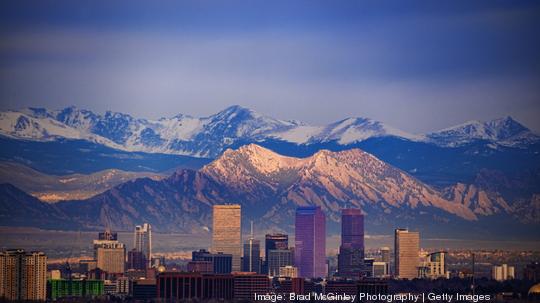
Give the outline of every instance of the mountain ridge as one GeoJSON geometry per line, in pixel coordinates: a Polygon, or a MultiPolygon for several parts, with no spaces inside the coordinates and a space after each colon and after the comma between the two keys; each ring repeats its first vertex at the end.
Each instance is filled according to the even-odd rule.
{"type": "Polygon", "coordinates": [[[415,142],[423,142],[445,147],[458,147],[478,141],[485,141],[494,147],[501,146],[522,148],[530,144],[540,142],[540,137],[510,117],[506,117],[485,122],[475,121],[425,134],[414,135],[371,119],[359,117],[348,118],[322,126],[315,126],[300,122],[275,119],[258,113],[248,108],[235,105],[209,116],[198,118],[187,115],[178,114],[170,118],[162,118],[155,120],[135,118],[127,114],[108,111],[102,115],[72,106],[59,110],[51,110],[40,108],[29,108],[17,111],[8,111],[0,112],[0,134],[13,138],[33,140],[53,140],[60,138],[87,140],[121,150],[184,155],[199,157],[216,157],[229,147],[233,147],[243,142],[255,143],[267,140],[275,140],[298,145],[305,145],[335,142],[341,145],[346,145],[361,142],[371,138],[394,137],[415,142]]]}
{"type": "MultiPolygon", "coordinates": [[[[306,205],[319,205],[327,215],[331,229],[337,229],[340,209],[344,207],[356,207],[362,209],[366,216],[369,228],[376,230],[392,228],[398,226],[409,226],[432,232],[451,233],[450,229],[476,228],[483,233],[491,233],[499,227],[492,225],[491,220],[504,220],[523,227],[517,221],[525,205],[520,203],[518,208],[490,192],[468,185],[460,185],[441,191],[423,183],[409,174],[380,160],[376,157],[359,149],[336,152],[322,150],[308,158],[298,158],[283,156],[251,143],[236,150],[228,150],[220,157],[199,170],[181,169],[165,179],[158,181],[145,178],[129,181],[86,200],[62,201],[54,205],[59,212],[57,216],[69,218],[84,228],[95,229],[106,226],[121,230],[128,230],[143,221],[153,224],[157,231],[192,232],[204,232],[210,226],[211,206],[215,204],[241,203],[245,220],[259,219],[261,229],[291,231],[295,207],[306,205]]],[[[528,216],[528,224],[538,224],[538,217],[528,216]]],[[[52,224],[49,219],[45,218],[42,227],[52,224]]],[[[0,209],[8,208],[0,204],[0,209]]],[[[14,222],[21,222],[25,220],[19,219],[14,222]]]]}

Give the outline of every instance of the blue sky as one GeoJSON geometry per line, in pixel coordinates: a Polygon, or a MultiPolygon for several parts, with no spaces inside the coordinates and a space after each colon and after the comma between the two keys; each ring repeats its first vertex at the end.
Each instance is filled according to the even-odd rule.
{"type": "Polygon", "coordinates": [[[0,105],[2,109],[30,106],[57,108],[74,105],[100,112],[110,110],[126,112],[140,117],[155,118],[183,113],[198,116],[210,115],[232,104],[239,104],[277,118],[302,120],[310,123],[321,124],[352,116],[363,116],[383,121],[410,132],[424,132],[475,119],[484,120],[509,115],[540,132],[540,14],[540,2],[515,1],[223,1],[17,1],[0,3],[0,105]]]}

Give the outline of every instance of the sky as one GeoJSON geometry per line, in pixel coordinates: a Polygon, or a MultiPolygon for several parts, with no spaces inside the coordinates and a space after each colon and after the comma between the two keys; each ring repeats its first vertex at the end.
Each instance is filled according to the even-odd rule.
{"type": "Polygon", "coordinates": [[[0,110],[17,109],[30,106],[57,109],[72,105],[102,113],[111,110],[151,119],[174,116],[180,113],[206,117],[236,103],[275,118],[299,120],[318,125],[349,117],[366,117],[382,121],[409,132],[418,133],[432,131],[470,120],[487,120],[509,115],[540,133],[540,1],[208,1],[23,1],[0,2],[0,110]]]}

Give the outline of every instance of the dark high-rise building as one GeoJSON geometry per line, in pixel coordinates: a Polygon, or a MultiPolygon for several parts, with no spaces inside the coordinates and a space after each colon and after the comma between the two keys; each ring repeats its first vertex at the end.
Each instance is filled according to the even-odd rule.
{"type": "Polygon", "coordinates": [[[171,272],[159,273],[157,280],[157,297],[169,301],[173,301],[193,299],[206,300],[212,299],[221,300],[232,300],[234,297],[234,277],[229,274],[209,274],[193,273],[171,272]]]}
{"type": "Polygon", "coordinates": [[[280,276],[280,268],[287,266],[292,266],[294,257],[292,251],[287,249],[272,249],[274,250],[269,250],[267,259],[268,271],[268,275],[273,276],[280,276]]]}
{"type": "Polygon", "coordinates": [[[128,258],[127,269],[141,270],[145,270],[147,267],[148,263],[144,253],[135,249],[133,249],[128,252],[128,258]]]}
{"type": "Polygon", "coordinates": [[[286,234],[281,234],[278,233],[274,234],[266,234],[265,237],[265,260],[268,260],[269,252],[269,250],[287,250],[288,248],[288,235],[286,234]]]}
{"type": "Polygon", "coordinates": [[[338,272],[339,276],[350,278],[359,278],[364,270],[364,217],[360,209],[342,209],[341,240],[341,244],[339,249],[338,262],[338,272]]]}
{"type": "Polygon", "coordinates": [[[295,226],[295,266],[298,267],[300,277],[307,278],[326,277],[326,225],[325,216],[320,207],[310,207],[300,207],[296,209],[295,226]]]}
{"type": "Polygon", "coordinates": [[[232,269],[232,262],[233,256],[230,254],[218,253],[214,254],[202,249],[201,250],[192,252],[192,261],[208,261],[212,262],[213,266],[213,273],[220,274],[226,274],[231,273],[232,269]]]}
{"type": "Polygon", "coordinates": [[[244,254],[242,260],[242,271],[247,272],[252,272],[259,273],[261,272],[260,251],[260,241],[249,238],[244,244],[244,254]]]}
{"type": "Polygon", "coordinates": [[[536,282],[540,281],[540,263],[538,262],[531,262],[524,267],[523,272],[523,279],[531,281],[536,282]]]}

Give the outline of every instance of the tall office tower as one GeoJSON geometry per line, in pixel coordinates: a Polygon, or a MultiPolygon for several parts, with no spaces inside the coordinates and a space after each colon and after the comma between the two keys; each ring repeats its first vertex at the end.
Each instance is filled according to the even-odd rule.
{"type": "Polygon", "coordinates": [[[269,253],[270,250],[288,250],[288,235],[286,234],[274,233],[276,234],[266,234],[265,237],[265,256],[264,254],[265,260],[262,266],[262,273],[269,273],[268,263],[269,253]]]}
{"type": "Polygon", "coordinates": [[[364,217],[360,209],[342,209],[342,225],[341,244],[339,249],[338,262],[338,273],[340,277],[355,278],[359,278],[364,270],[364,217]]]}
{"type": "Polygon", "coordinates": [[[241,271],[242,242],[241,237],[241,205],[213,205],[213,224],[212,247],[212,252],[216,253],[221,252],[233,255],[232,266],[232,271],[241,271]]]}
{"type": "Polygon", "coordinates": [[[242,262],[242,271],[246,272],[250,272],[261,273],[260,250],[260,241],[254,239],[253,230],[253,222],[251,222],[251,232],[250,237],[244,244],[244,250],[242,262]]]}
{"type": "Polygon", "coordinates": [[[124,273],[125,269],[125,261],[126,252],[124,244],[119,242],[116,240],[107,240],[114,238],[109,238],[101,239],[101,232],[99,236],[100,240],[93,240],[94,248],[94,257],[97,263],[97,268],[110,274],[120,274],[124,273]]]}
{"type": "Polygon", "coordinates": [[[145,256],[142,251],[138,251],[135,249],[133,249],[128,252],[128,256],[127,269],[142,270],[144,270],[148,268],[148,262],[145,256]]]}
{"type": "Polygon", "coordinates": [[[268,252],[267,265],[268,263],[268,275],[273,276],[279,276],[280,268],[287,266],[293,266],[293,251],[286,249],[273,249],[268,252]]]}
{"type": "Polygon", "coordinates": [[[151,225],[145,222],[142,226],[138,225],[135,227],[134,240],[134,247],[136,251],[142,252],[145,257],[147,261],[147,267],[149,268],[151,267],[152,251],[151,225]]]}
{"type": "Polygon", "coordinates": [[[10,250],[0,253],[0,297],[10,301],[46,301],[47,261],[47,256],[42,252],[33,252],[27,253],[23,250],[10,250]]]}
{"type": "Polygon", "coordinates": [[[419,245],[420,239],[419,232],[412,232],[405,229],[395,229],[395,245],[394,249],[395,255],[395,277],[402,279],[412,279],[418,277],[419,259],[419,245]]]}
{"type": "Polygon", "coordinates": [[[300,207],[296,209],[295,228],[295,265],[299,270],[299,276],[305,278],[326,277],[326,227],[325,216],[320,207],[300,207]]]}
{"type": "Polygon", "coordinates": [[[289,235],[285,234],[275,233],[277,234],[266,234],[265,237],[265,259],[268,260],[269,252],[269,250],[287,250],[288,248],[288,236],[289,235]]]}

